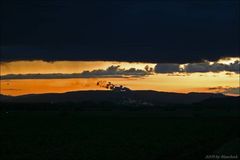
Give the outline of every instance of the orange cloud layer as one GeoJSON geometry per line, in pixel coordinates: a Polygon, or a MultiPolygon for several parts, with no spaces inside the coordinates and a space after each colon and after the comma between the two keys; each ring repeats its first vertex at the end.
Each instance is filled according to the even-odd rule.
{"type": "Polygon", "coordinates": [[[186,76],[180,76],[174,75],[170,76],[165,74],[155,75],[151,75],[147,77],[141,78],[87,78],[65,79],[48,79],[10,80],[1,80],[0,87],[1,94],[10,95],[36,94],[43,93],[61,93],[70,91],[85,90],[101,90],[104,89],[96,85],[99,80],[109,81],[115,84],[120,84],[130,88],[134,90],[151,90],[171,92],[179,92],[183,93],[192,92],[212,92],[207,88],[219,86],[239,87],[239,79],[238,75],[227,75],[223,73],[213,74],[209,73],[204,75],[197,73],[186,76]]]}

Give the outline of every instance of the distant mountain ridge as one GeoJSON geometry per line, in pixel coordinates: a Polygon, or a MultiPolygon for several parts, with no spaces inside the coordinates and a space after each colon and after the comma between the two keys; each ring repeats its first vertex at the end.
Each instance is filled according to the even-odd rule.
{"type": "Polygon", "coordinates": [[[160,92],[149,90],[128,91],[124,92],[104,91],[80,91],[61,93],[34,94],[18,96],[16,97],[0,95],[0,102],[6,102],[29,103],[54,103],[71,102],[75,103],[87,101],[94,102],[108,102],[119,103],[127,101],[135,101],[143,103],[148,103],[156,105],[157,104],[188,104],[200,102],[207,99],[212,98],[219,98],[228,97],[222,94],[206,93],[190,93],[186,94],[182,93],[160,92]]]}

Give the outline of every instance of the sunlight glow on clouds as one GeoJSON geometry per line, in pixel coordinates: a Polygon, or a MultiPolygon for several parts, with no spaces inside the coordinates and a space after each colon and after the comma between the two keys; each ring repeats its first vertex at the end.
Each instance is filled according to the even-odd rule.
{"type": "Polygon", "coordinates": [[[116,84],[123,85],[133,90],[152,90],[170,92],[179,92],[183,93],[194,92],[206,92],[221,93],[231,95],[239,95],[238,89],[239,85],[239,58],[226,58],[215,62],[211,62],[207,61],[196,63],[181,64],[171,63],[161,63],[157,64],[149,63],[133,63],[125,62],[103,61],[58,61],[54,62],[36,61],[24,61],[2,62],[0,63],[1,67],[0,94],[15,95],[46,93],[61,93],[70,91],[85,90],[100,90],[104,89],[96,85],[97,82],[102,80],[116,84]]]}
{"type": "Polygon", "coordinates": [[[80,73],[84,71],[89,71],[101,69],[106,69],[110,66],[115,65],[113,66],[119,65],[124,68],[127,69],[133,68],[140,69],[144,69],[144,68],[147,64],[148,66],[153,68],[155,64],[151,63],[136,63],[138,62],[133,63],[127,62],[107,61],[56,61],[50,62],[39,60],[35,60],[33,61],[20,61],[4,62],[0,62],[1,70],[0,75],[15,74],[39,74],[58,73],[67,74],[76,73],[80,73]]]}
{"type": "Polygon", "coordinates": [[[194,73],[199,72],[203,73],[210,72],[221,72],[225,71],[239,73],[240,68],[240,58],[224,58],[226,59],[222,59],[216,62],[205,61],[197,63],[178,64],[174,63],[160,63],[155,66],[155,72],[158,73],[174,73],[178,72],[189,73],[194,73]]]}

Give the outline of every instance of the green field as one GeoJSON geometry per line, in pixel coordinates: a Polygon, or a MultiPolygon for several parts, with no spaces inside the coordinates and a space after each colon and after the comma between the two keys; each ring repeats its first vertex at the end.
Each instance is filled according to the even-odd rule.
{"type": "MultiPolygon", "coordinates": [[[[176,159],[193,160],[203,159],[207,154],[212,154],[222,146],[230,141],[234,141],[239,135],[240,119],[237,117],[233,118],[227,117],[223,118],[197,117],[164,117],[157,113],[129,112],[71,112],[67,113],[51,112],[10,112],[0,118],[0,159],[4,160],[91,160],[161,160],[168,159],[172,160],[176,159]]],[[[237,149],[240,145],[236,144],[231,150],[232,154],[239,154],[237,149]]]]}

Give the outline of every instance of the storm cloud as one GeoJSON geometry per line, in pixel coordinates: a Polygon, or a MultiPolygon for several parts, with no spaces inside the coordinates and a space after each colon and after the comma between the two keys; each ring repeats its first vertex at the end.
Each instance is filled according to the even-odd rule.
{"type": "Polygon", "coordinates": [[[95,0],[87,2],[72,0],[67,1],[49,0],[2,0],[0,9],[1,15],[1,61],[26,60],[34,60],[39,59],[48,61],[67,60],[103,60],[126,61],[163,63],[187,63],[198,62],[204,59],[214,61],[222,57],[239,57],[239,0],[220,1],[216,0],[206,1],[191,1],[181,0],[159,1],[147,0],[135,1],[131,0],[125,1],[120,0],[106,1],[99,1],[95,0]]]}

